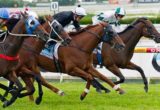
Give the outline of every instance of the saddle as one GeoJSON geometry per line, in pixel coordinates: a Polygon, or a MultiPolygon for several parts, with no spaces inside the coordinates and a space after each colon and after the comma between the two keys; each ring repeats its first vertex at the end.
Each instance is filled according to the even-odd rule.
{"type": "Polygon", "coordinates": [[[62,72],[61,65],[59,61],[57,56],[57,52],[54,51],[58,51],[57,50],[59,46],[56,46],[57,44],[58,43],[52,40],[50,41],[48,41],[45,46],[45,47],[40,54],[52,59],[54,62],[57,72],[62,72]]]}

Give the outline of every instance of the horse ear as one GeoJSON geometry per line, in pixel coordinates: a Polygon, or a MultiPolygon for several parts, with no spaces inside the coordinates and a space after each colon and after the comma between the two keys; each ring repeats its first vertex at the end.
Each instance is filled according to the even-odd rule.
{"type": "Polygon", "coordinates": [[[53,19],[51,15],[45,15],[44,17],[46,20],[51,22],[53,19]]]}

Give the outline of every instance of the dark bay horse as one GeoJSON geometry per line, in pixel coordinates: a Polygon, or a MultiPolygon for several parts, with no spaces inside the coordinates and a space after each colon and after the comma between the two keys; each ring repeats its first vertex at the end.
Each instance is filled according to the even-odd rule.
{"type": "MultiPolygon", "coordinates": [[[[15,69],[17,76],[20,76],[25,83],[26,85],[27,92],[25,92],[19,95],[19,97],[23,97],[28,95],[32,95],[34,93],[35,89],[33,83],[32,78],[35,78],[38,83],[39,95],[39,96],[36,100],[36,104],[40,104],[40,103],[42,99],[43,92],[42,89],[41,84],[47,86],[45,87],[51,88],[52,91],[62,96],[63,94],[64,96],[64,92],[55,87],[50,84],[41,76],[39,68],[37,64],[37,57],[40,53],[44,47],[45,45],[45,44],[49,38],[48,36],[42,36],[35,38],[30,38],[32,37],[25,39],[25,41],[23,43],[19,53],[20,59],[19,63],[18,64],[15,69]],[[41,81],[42,80],[44,81],[41,81]]],[[[50,27],[48,23],[49,22],[47,22],[43,24],[44,30],[46,26],[49,27],[50,27]]],[[[9,89],[11,89],[14,83],[12,82],[10,82],[9,89]]],[[[4,96],[5,96],[8,94],[6,93],[4,96]]]]}
{"type": "MultiPolygon", "coordinates": [[[[19,59],[18,53],[23,42],[25,38],[38,35],[39,37],[39,35],[44,33],[44,30],[42,26],[40,25],[36,25],[35,27],[36,20],[30,17],[27,17],[22,14],[23,16],[24,17],[20,20],[19,21],[13,29],[12,31],[7,33],[3,40],[1,38],[0,47],[0,65],[1,63],[0,70],[0,76],[5,78],[9,80],[10,81],[14,82],[17,86],[18,88],[10,90],[10,92],[12,96],[10,100],[9,101],[3,97],[1,96],[0,95],[1,101],[3,101],[4,102],[3,107],[5,107],[11,105],[17,98],[19,94],[22,89],[22,85],[19,80],[18,80],[15,72],[15,68],[18,63],[19,59]],[[29,35],[25,34],[31,29],[33,30],[32,31],[35,32],[36,35],[29,35]],[[32,28],[28,29],[30,24],[31,22],[33,27],[34,25],[34,29],[33,29],[32,28]]],[[[4,89],[5,90],[9,90],[7,89],[9,88],[2,84],[0,84],[0,88],[4,89]]]]}
{"type": "MultiPolygon", "coordinates": [[[[153,25],[151,21],[145,18],[138,18],[126,28],[123,32],[119,33],[119,35],[125,44],[126,46],[123,52],[120,52],[118,53],[112,49],[111,50],[111,46],[106,43],[103,43],[102,48],[102,54],[103,64],[107,69],[120,78],[120,81],[115,82],[115,84],[123,83],[125,79],[125,78],[122,74],[119,68],[126,69],[137,70],[141,75],[144,82],[144,88],[147,93],[148,89],[148,82],[143,70],[140,66],[137,65],[130,61],[133,56],[134,50],[136,45],[139,41],[141,37],[144,37],[152,39],[156,42],[159,43],[160,41],[160,35],[153,25]]],[[[94,53],[94,64],[98,64],[98,61],[96,56],[94,53]]]]}

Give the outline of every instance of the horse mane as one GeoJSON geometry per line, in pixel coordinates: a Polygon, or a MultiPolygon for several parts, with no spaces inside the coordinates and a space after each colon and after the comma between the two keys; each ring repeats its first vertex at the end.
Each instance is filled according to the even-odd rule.
{"type": "Polygon", "coordinates": [[[18,19],[12,18],[8,20],[6,24],[8,30],[11,32],[14,27],[18,22],[20,19],[18,19]]]}
{"type": "Polygon", "coordinates": [[[68,34],[71,36],[73,36],[81,33],[85,31],[90,29],[91,28],[95,27],[99,24],[95,25],[89,25],[79,31],[75,32],[69,32],[68,34]]]}
{"type": "Polygon", "coordinates": [[[44,17],[39,17],[39,19],[38,20],[41,25],[43,25],[46,21],[44,17]]]}
{"type": "Polygon", "coordinates": [[[132,23],[127,26],[123,31],[118,33],[118,34],[122,34],[131,29],[137,24],[143,20],[147,20],[149,19],[145,17],[142,17],[135,19],[132,23]]]}

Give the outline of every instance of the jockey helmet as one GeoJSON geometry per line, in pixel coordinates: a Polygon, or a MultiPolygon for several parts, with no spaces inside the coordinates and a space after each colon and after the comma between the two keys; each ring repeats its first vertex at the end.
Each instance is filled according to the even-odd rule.
{"type": "Polygon", "coordinates": [[[124,8],[118,7],[117,9],[116,7],[115,13],[119,15],[125,16],[126,14],[126,12],[124,8]]]}
{"type": "Polygon", "coordinates": [[[0,8],[0,18],[4,19],[8,19],[9,17],[9,11],[5,8],[0,8]]]}
{"type": "Polygon", "coordinates": [[[87,15],[85,9],[81,7],[77,7],[75,10],[75,14],[81,16],[86,16],[87,15]]]}
{"type": "Polygon", "coordinates": [[[36,12],[30,11],[26,11],[26,12],[29,16],[33,16],[33,17],[38,19],[38,16],[36,12]]]}

